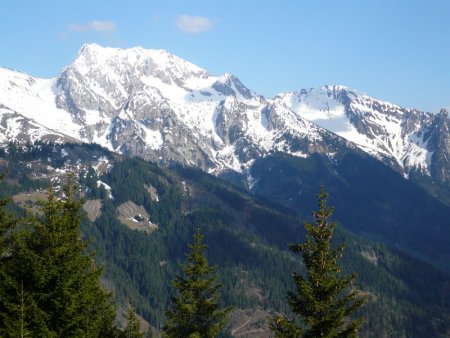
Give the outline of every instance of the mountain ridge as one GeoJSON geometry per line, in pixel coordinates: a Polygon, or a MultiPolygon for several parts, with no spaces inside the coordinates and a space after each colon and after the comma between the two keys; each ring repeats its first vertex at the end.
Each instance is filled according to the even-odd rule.
{"type": "Polygon", "coordinates": [[[442,125],[448,124],[448,120],[444,119],[439,120],[439,114],[445,114],[444,108],[440,113],[435,115],[427,112],[422,112],[412,108],[408,109],[386,102],[371,98],[367,95],[342,86],[323,86],[323,87],[279,94],[274,99],[303,117],[355,143],[358,147],[388,164],[407,175],[412,168],[419,168],[430,174],[432,170],[433,156],[436,146],[430,144],[430,137],[437,121],[442,125]]]}
{"type": "MultiPolygon", "coordinates": [[[[216,175],[228,170],[245,176],[255,159],[280,151],[302,158],[316,152],[333,154],[349,147],[357,147],[375,157],[407,177],[410,171],[417,169],[442,181],[450,180],[450,141],[448,116],[443,113],[435,115],[382,101],[343,86],[329,86],[279,94],[269,100],[246,87],[237,77],[227,73],[217,76],[164,50],[151,50],[138,47],[127,49],[105,48],[95,44],[82,45],[73,62],[53,79],[34,78],[5,68],[0,69],[0,102],[5,108],[1,111],[4,122],[8,113],[16,113],[51,130],[42,133],[58,132],[81,142],[96,143],[116,152],[164,163],[179,163],[196,166],[216,175]]],[[[27,134],[24,124],[21,134],[27,134]]],[[[52,139],[62,136],[53,133],[52,139]]]]}

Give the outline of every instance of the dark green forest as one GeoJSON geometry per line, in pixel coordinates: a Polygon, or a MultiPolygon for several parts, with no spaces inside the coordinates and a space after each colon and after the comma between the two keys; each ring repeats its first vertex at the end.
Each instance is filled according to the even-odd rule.
{"type": "MultiPolygon", "coordinates": [[[[287,292],[293,288],[291,277],[292,271],[305,271],[301,259],[290,252],[287,245],[302,242],[306,236],[302,221],[310,221],[316,194],[320,184],[325,183],[331,194],[330,204],[336,206],[336,218],[339,223],[332,242],[336,246],[343,242],[347,243],[341,262],[344,275],[356,272],[358,285],[367,297],[367,302],[357,315],[366,317],[361,332],[361,337],[446,337],[450,331],[450,278],[447,273],[429,264],[428,259],[421,259],[422,251],[414,253],[393,248],[388,241],[375,234],[363,237],[353,232],[355,224],[364,225],[375,221],[363,217],[375,199],[368,199],[366,208],[363,200],[349,200],[331,179],[325,182],[310,183],[311,189],[301,194],[301,198],[292,202],[299,205],[297,209],[275,203],[283,201],[274,194],[274,200],[249,194],[246,190],[195,169],[178,166],[166,168],[139,159],[119,158],[94,145],[63,145],[69,157],[61,158],[61,146],[44,144],[22,148],[12,145],[1,154],[3,168],[7,173],[7,178],[0,186],[2,197],[12,196],[20,192],[28,192],[48,186],[48,180],[31,178],[32,171],[48,165],[61,169],[68,159],[88,164],[95,158],[105,155],[113,164],[109,171],[99,174],[87,165],[78,173],[83,200],[101,200],[101,213],[93,222],[84,216],[81,222],[82,238],[90,241],[89,251],[95,252],[96,264],[104,268],[102,284],[110,290],[118,307],[125,308],[130,303],[136,308],[136,312],[158,331],[165,322],[165,312],[174,293],[170,282],[181,272],[179,263],[183,261],[190,241],[197,226],[201,227],[208,249],[206,255],[209,262],[217,266],[223,286],[221,293],[222,305],[240,309],[261,309],[269,313],[291,314],[286,298],[287,292]],[[149,231],[132,230],[118,219],[118,206],[129,201],[144,207],[156,229],[149,231]],[[346,203],[356,203],[361,209],[356,222],[350,222],[351,215],[345,215],[346,203]],[[111,186],[111,197],[99,180],[111,186]],[[157,192],[157,201],[149,192],[149,186],[157,192]]],[[[294,169],[318,174],[316,169],[308,169],[312,164],[299,162],[294,169]]],[[[24,213],[20,207],[11,205],[12,212],[24,213]]],[[[415,243],[417,238],[404,238],[405,243],[415,243]]],[[[385,213],[396,205],[384,205],[385,213]]],[[[405,237],[409,233],[398,233],[405,237]]],[[[286,182],[287,188],[293,182],[286,182]]]]}
{"type": "Polygon", "coordinates": [[[445,204],[446,196],[450,191],[444,184],[439,184],[417,173],[411,173],[411,180],[406,180],[399,174],[368,155],[349,151],[336,158],[330,159],[325,155],[315,154],[307,158],[297,158],[283,154],[275,154],[264,159],[256,161],[251,170],[251,174],[256,180],[254,192],[269,199],[276,201],[306,216],[314,206],[311,197],[317,189],[318,182],[325,185],[331,194],[330,201],[336,208],[336,217],[346,229],[367,238],[382,242],[420,258],[450,273],[450,247],[448,241],[450,237],[450,206],[445,204]]]}

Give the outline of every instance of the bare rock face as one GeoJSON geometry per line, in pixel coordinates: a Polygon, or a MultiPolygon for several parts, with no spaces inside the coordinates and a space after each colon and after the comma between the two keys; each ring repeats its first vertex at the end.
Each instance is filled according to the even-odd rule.
{"type": "Polygon", "coordinates": [[[432,176],[436,177],[441,181],[446,182],[450,181],[450,121],[448,117],[448,110],[442,109],[439,114],[438,114],[433,118],[430,130],[429,129],[430,148],[432,152],[431,172],[432,176]]]}
{"type": "Polygon", "coordinates": [[[449,167],[444,165],[445,153],[445,127],[448,123],[448,117],[441,113],[437,115],[412,109],[408,109],[372,98],[362,93],[340,86],[324,86],[324,87],[288,93],[279,94],[274,101],[285,106],[300,116],[319,125],[357,145],[361,149],[383,161],[394,169],[407,176],[410,170],[417,169],[444,181],[448,180],[449,167]]]}
{"type": "Polygon", "coordinates": [[[27,143],[31,143],[38,140],[53,142],[77,142],[77,140],[57,131],[49,129],[22,115],[0,104],[0,143],[5,144],[10,142],[27,143]]]}
{"type": "Polygon", "coordinates": [[[449,180],[448,153],[448,116],[443,113],[437,115],[404,108],[378,100],[341,86],[330,86],[280,94],[273,99],[267,99],[253,92],[233,75],[215,76],[200,68],[163,50],[103,48],[94,44],[83,46],[74,60],[57,78],[48,80],[29,77],[24,74],[0,68],[0,139],[4,143],[12,140],[23,141],[46,139],[63,142],[67,140],[99,144],[113,151],[132,156],[137,156],[161,163],[180,163],[199,167],[211,173],[232,172],[245,173],[255,160],[274,152],[282,152],[304,157],[316,152],[332,155],[348,148],[358,147],[405,175],[414,167],[445,181],[449,180]]]}
{"type": "Polygon", "coordinates": [[[318,140],[328,134],[284,108],[273,104],[245,87],[239,79],[228,74],[219,77],[210,75],[205,71],[164,51],[136,49],[123,50],[106,48],[88,44],[82,48],[73,63],[64,70],[57,80],[56,106],[69,113],[73,122],[80,125],[79,136],[83,141],[100,143],[115,151],[132,156],[137,156],[163,163],[177,162],[200,167],[211,172],[226,170],[242,171],[257,158],[273,151],[289,151],[293,145],[296,153],[305,155],[320,148],[316,146],[318,140]],[[314,136],[314,147],[307,140],[314,136]]]}

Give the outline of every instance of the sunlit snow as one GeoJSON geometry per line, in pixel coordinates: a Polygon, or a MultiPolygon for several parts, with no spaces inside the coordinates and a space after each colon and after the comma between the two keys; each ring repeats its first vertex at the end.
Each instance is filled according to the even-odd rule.
{"type": "Polygon", "coordinates": [[[31,140],[38,139],[52,130],[84,142],[92,142],[119,152],[121,145],[112,134],[123,123],[131,129],[129,139],[145,144],[146,149],[155,151],[159,159],[166,141],[178,137],[190,137],[190,142],[206,153],[215,164],[211,170],[215,172],[227,169],[243,172],[255,158],[239,159],[237,141],[227,134],[231,127],[239,131],[239,138],[244,138],[257,156],[264,156],[275,150],[286,152],[299,157],[309,156],[307,152],[291,149],[291,143],[286,142],[286,135],[293,139],[307,138],[311,143],[320,142],[326,129],[354,143],[377,158],[388,157],[396,161],[400,167],[420,166],[426,169],[430,163],[432,153],[427,150],[427,142],[413,130],[406,135],[402,134],[402,109],[395,105],[373,99],[362,93],[340,86],[329,86],[298,92],[284,93],[271,100],[267,100],[244,87],[238,79],[227,73],[217,76],[164,50],[151,50],[138,47],[129,49],[104,48],[92,43],[82,47],[72,64],[65,68],[59,77],[52,79],[33,78],[12,70],[0,68],[0,103],[6,108],[0,108],[0,115],[9,114],[14,117],[8,119],[4,129],[0,133],[2,142],[16,138],[25,122],[32,124],[28,130],[31,140]],[[72,112],[57,107],[57,99],[60,107],[69,106],[66,91],[80,101],[72,112]],[[174,124],[186,133],[175,136],[174,124]],[[67,77],[70,81],[70,87],[57,86],[65,81],[67,77]],[[168,123],[164,114],[172,114],[168,123]]]}

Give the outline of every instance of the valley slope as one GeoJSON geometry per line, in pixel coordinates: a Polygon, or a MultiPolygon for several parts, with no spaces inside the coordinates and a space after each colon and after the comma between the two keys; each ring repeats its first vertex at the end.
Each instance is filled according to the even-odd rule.
{"type": "MultiPolygon", "coordinates": [[[[105,283],[114,293],[119,305],[132,303],[143,317],[155,328],[161,328],[171,293],[170,282],[179,271],[178,263],[184,260],[187,244],[196,226],[201,226],[208,246],[208,258],[212,264],[217,264],[224,286],[222,294],[224,303],[235,306],[229,332],[242,326],[240,333],[247,332],[247,337],[264,337],[268,335],[264,317],[275,311],[289,313],[285,299],[287,291],[292,289],[291,272],[303,269],[300,259],[288,251],[287,244],[304,240],[302,221],[312,219],[307,210],[314,202],[314,193],[302,195],[301,216],[277,204],[248,194],[243,190],[194,168],[175,166],[169,170],[139,159],[122,158],[98,146],[70,144],[60,145],[40,144],[27,149],[10,145],[8,151],[0,154],[0,165],[9,171],[7,182],[2,184],[0,192],[11,196],[25,208],[31,207],[28,201],[36,196],[33,191],[45,189],[50,179],[58,189],[67,171],[77,172],[90,217],[85,219],[82,226],[83,236],[93,241],[99,263],[105,266],[105,283]],[[122,214],[124,205],[130,210],[131,214],[122,214]],[[124,220],[125,215],[130,222],[124,220]]],[[[448,292],[450,276],[411,256],[352,234],[339,226],[333,244],[347,242],[342,264],[345,273],[357,272],[361,288],[368,296],[368,302],[363,311],[367,319],[361,337],[393,336],[398,337],[443,337],[450,331],[450,300],[448,292]]],[[[369,219],[380,217],[377,209],[367,211],[369,219]]],[[[367,197],[367,203],[372,206],[378,197],[367,197]]],[[[322,171],[312,170],[313,174],[322,175],[322,171]]],[[[341,213],[338,208],[335,215],[345,215],[345,211],[341,213]]],[[[412,189],[411,194],[420,199],[412,189]]]]}

